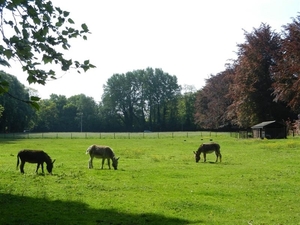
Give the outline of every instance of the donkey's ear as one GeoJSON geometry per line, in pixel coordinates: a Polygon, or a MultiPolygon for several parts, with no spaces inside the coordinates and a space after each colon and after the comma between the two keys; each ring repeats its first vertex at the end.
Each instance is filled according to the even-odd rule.
{"type": "Polygon", "coordinates": [[[52,165],[56,160],[55,158],[52,162],[52,165]]]}
{"type": "Polygon", "coordinates": [[[194,154],[197,154],[195,153],[197,152],[193,151],[194,154]]]}
{"type": "Polygon", "coordinates": [[[119,160],[120,157],[119,157],[117,158],[115,159],[118,160],[119,160]]]}

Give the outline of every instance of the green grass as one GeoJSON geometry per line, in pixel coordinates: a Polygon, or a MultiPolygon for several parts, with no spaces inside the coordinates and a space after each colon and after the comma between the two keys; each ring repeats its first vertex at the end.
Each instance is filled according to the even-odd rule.
{"type": "Polygon", "coordinates": [[[105,139],[30,139],[12,140],[2,139],[0,143],[0,171],[1,175],[0,190],[0,224],[159,224],[249,224],[300,224],[299,201],[300,184],[299,167],[300,139],[292,138],[281,140],[236,139],[227,135],[205,136],[199,137],[195,136],[178,135],[175,137],[168,137],[105,139]],[[36,164],[25,164],[25,174],[21,175],[20,171],[16,169],[16,156],[18,151],[25,148],[44,149],[55,161],[52,175],[35,174],[36,164]],[[118,170],[100,169],[101,160],[94,159],[94,169],[88,169],[88,155],[84,154],[90,144],[102,144],[111,146],[120,158],[118,170]],[[224,162],[215,164],[215,154],[208,154],[206,164],[201,156],[201,163],[195,163],[193,152],[203,140],[207,142],[211,138],[220,143],[224,162]]]}

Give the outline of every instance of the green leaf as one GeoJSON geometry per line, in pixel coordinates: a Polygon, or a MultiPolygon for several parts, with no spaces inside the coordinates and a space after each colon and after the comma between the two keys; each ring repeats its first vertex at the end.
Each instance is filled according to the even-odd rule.
{"type": "Polygon", "coordinates": [[[9,88],[9,83],[7,81],[3,80],[1,81],[0,82],[0,94],[3,93],[4,93],[8,92],[9,88]]]}
{"type": "Polygon", "coordinates": [[[82,24],[81,26],[84,31],[84,32],[88,32],[89,30],[86,24],[82,24]]]}
{"type": "Polygon", "coordinates": [[[40,108],[39,104],[37,102],[31,101],[28,103],[34,108],[37,110],[41,109],[40,108]]]}
{"type": "Polygon", "coordinates": [[[10,65],[7,61],[2,59],[1,57],[0,60],[0,65],[10,67],[10,65]]]}
{"type": "Polygon", "coordinates": [[[50,63],[52,63],[52,59],[53,61],[52,57],[49,56],[44,54],[42,59],[45,64],[50,63]]]}
{"type": "Polygon", "coordinates": [[[70,18],[69,17],[68,21],[70,24],[74,24],[74,21],[70,18]]]}
{"type": "Polygon", "coordinates": [[[11,58],[13,54],[12,50],[8,49],[6,49],[3,53],[9,60],[11,58]]]}
{"type": "Polygon", "coordinates": [[[38,101],[42,98],[35,96],[31,96],[30,99],[32,101],[38,101]]]}
{"type": "Polygon", "coordinates": [[[62,35],[68,35],[68,31],[64,30],[62,31],[62,35]]]}
{"type": "Polygon", "coordinates": [[[64,11],[63,14],[64,17],[68,17],[70,13],[71,12],[64,11]]]}
{"type": "Polygon", "coordinates": [[[33,18],[34,23],[38,25],[40,25],[41,21],[38,17],[34,17],[36,18],[33,18]]]}
{"type": "Polygon", "coordinates": [[[17,26],[14,26],[14,29],[17,34],[20,34],[20,31],[17,26]]]}

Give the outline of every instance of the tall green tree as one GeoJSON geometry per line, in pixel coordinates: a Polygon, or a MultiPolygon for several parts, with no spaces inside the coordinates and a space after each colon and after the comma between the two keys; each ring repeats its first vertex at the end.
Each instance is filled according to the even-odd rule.
{"type": "Polygon", "coordinates": [[[10,83],[10,87],[9,91],[4,94],[0,95],[0,103],[2,110],[2,117],[0,117],[0,130],[3,132],[21,132],[25,129],[29,129],[32,127],[35,114],[32,108],[27,104],[23,101],[19,101],[18,99],[29,99],[29,93],[25,86],[18,81],[17,78],[2,71],[0,71],[0,76],[4,78],[8,82],[10,83]]]}
{"type": "Polygon", "coordinates": [[[169,122],[174,120],[171,115],[175,116],[178,112],[178,108],[173,107],[177,105],[176,99],[180,94],[181,88],[178,84],[176,76],[172,76],[165,72],[161,69],[157,69],[147,68],[145,74],[145,81],[146,79],[145,87],[145,95],[147,96],[145,100],[148,106],[149,110],[149,117],[148,119],[150,128],[154,130],[167,130],[169,126],[168,119],[169,117],[169,122]],[[173,102],[173,104],[168,104],[169,102],[173,102]]]}
{"type": "Polygon", "coordinates": [[[79,95],[72,96],[68,99],[68,103],[74,106],[76,106],[76,114],[74,118],[75,120],[75,124],[77,124],[77,131],[86,131],[84,132],[91,131],[97,131],[99,127],[98,108],[97,104],[94,99],[83,94],[79,94],[79,95]]]}
{"type": "Polygon", "coordinates": [[[196,129],[196,125],[194,117],[195,111],[196,91],[197,90],[192,90],[194,91],[188,91],[179,96],[178,97],[178,114],[177,114],[180,130],[194,130],[196,129]]]}
{"type": "Polygon", "coordinates": [[[35,129],[37,131],[73,132],[82,132],[80,131],[88,132],[97,131],[99,127],[98,106],[92,97],[88,97],[83,94],[71,96],[70,98],[66,98],[65,96],[61,95],[51,94],[50,99],[42,100],[40,102],[40,109],[37,113],[37,117],[38,117],[35,129]]]}
{"type": "Polygon", "coordinates": [[[146,70],[139,70],[122,74],[115,74],[108,80],[106,85],[104,85],[104,93],[102,97],[103,109],[109,110],[114,114],[118,116],[120,124],[126,131],[138,131],[146,129],[160,130],[171,129],[170,127],[173,126],[178,110],[176,105],[177,97],[176,97],[180,92],[180,87],[177,83],[177,78],[166,73],[165,73],[160,69],[147,68],[146,70]],[[173,104],[170,103],[172,100],[173,104]]]}
{"type": "Polygon", "coordinates": [[[138,114],[140,111],[139,102],[140,104],[141,82],[141,77],[136,73],[132,72],[128,72],[125,74],[114,74],[108,81],[106,85],[104,85],[104,93],[102,99],[103,103],[108,107],[110,107],[119,118],[123,122],[119,125],[124,125],[127,131],[132,131],[135,129],[134,126],[136,120],[138,120],[138,114]]]}
{"type": "MultiPolygon", "coordinates": [[[[29,83],[38,83],[44,85],[49,78],[56,79],[56,73],[52,68],[48,69],[43,64],[53,63],[59,66],[64,72],[74,67],[79,73],[81,70],[86,71],[91,68],[96,67],[86,60],[82,63],[73,59],[68,59],[64,56],[63,52],[71,47],[69,39],[81,37],[86,41],[89,30],[86,24],[82,24],[80,29],[74,28],[74,21],[69,17],[70,13],[54,6],[51,1],[41,0],[21,0],[17,1],[13,0],[2,0],[0,3],[0,32],[2,43],[0,43],[0,64],[6,66],[10,66],[9,61],[12,60],[20,62],[22,69],[27,72],[27,80],[29,83]]],[[[8,91],[10,83],[2,77],[0,77],[0,94],[8,91]]],[[[40,100],[36,97],[32,97],[29,101],[34,107],[38,107],[36,101],[40,100]]]]}
{"type": "Polygon", "coordinates": [[[34,131],[43,132],[53,132],[58,131],[55,125],[56,125],[59,118],[59,114],[55,102],[49,99],[44,99],[39,102],[40,108],[37,112],[37,117],[34,129],[34,131]]]}

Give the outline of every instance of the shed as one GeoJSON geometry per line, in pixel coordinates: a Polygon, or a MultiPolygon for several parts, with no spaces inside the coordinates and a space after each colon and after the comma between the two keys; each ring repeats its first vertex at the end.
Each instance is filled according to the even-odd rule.
{"type": "Polygon", "coordinates": [[[266,121],[255,125],[251,127],[252,129],[254,139],[255,138],[264,138],[275,139],[286,138],[287,136],[286,128],[286,124],[282,122],[274,121],[266,121]]]}

